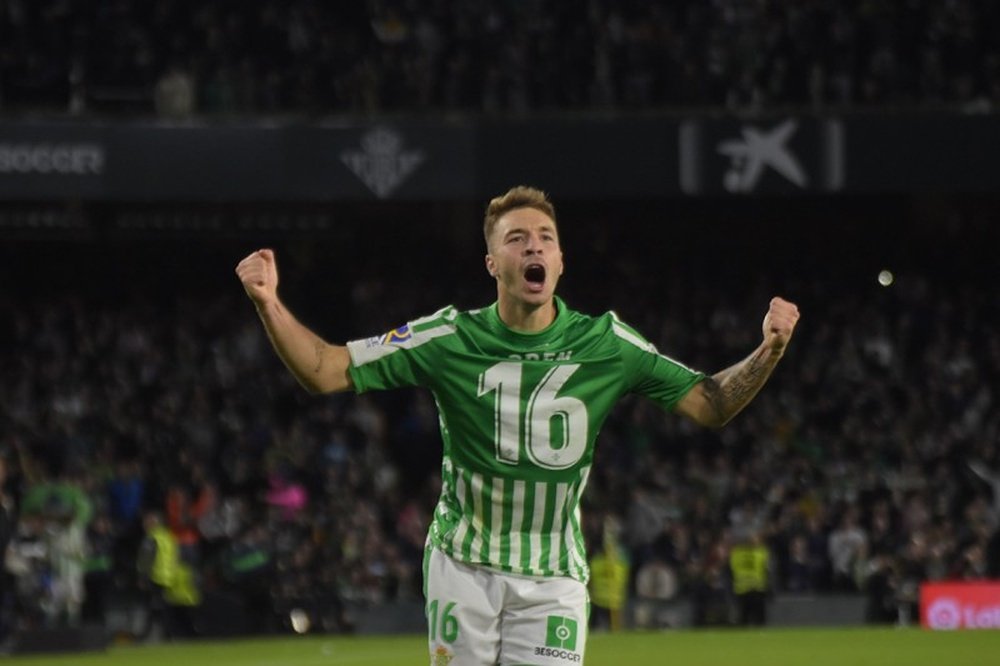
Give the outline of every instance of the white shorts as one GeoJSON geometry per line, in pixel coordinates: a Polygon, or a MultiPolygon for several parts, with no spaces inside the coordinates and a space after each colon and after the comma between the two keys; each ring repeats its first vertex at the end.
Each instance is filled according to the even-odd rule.
{"type": "Polygon", "coordinates": [[[431,666],[563,666],[583,663],[589,605],[587,589],[583,583],[569,578],[533,578],[502,573],[492,569],[460,563],[435,548],[429,548],[425,556],[426,613],[431,666]]]}

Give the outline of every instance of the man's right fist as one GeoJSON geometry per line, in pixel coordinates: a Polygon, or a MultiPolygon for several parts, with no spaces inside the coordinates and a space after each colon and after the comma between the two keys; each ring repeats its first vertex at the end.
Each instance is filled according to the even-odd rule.
{"type": "Polygon", "coordinates": [[[277,297],[278,276],[274,253],[271,249],[262,249],[252,253],[239,262],[235,270],[246,292],[258,307],[265,305],[277,297]]]}

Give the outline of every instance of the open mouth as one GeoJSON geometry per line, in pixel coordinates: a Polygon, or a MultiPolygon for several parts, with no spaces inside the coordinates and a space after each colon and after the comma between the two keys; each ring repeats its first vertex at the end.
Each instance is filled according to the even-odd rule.
{"type": "Polygon", "coordinates": [[[544,266],[537,264],[532,264],[525,269],[524,276],[526,282],[533,288],[541,288],[544,284],[546,272],[544,266]]]}

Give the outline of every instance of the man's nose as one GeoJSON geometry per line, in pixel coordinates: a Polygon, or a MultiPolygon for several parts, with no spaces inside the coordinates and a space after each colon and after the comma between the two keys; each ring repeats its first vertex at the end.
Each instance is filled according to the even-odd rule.
{"type": "Polygon", "coordinates": [[[525,245],[525,252],[528,254],[540,253],[543,245],[540,239],[536,235],[528,234],[525,245]]]}

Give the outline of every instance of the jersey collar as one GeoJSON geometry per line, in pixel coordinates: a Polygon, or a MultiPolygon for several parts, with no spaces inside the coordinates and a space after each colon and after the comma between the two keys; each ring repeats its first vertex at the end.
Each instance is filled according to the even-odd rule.
{"type": "Polygon", "coordinates": [[[568,309],[560,297],[554,295],[553,299],[556,310],[556,316],[552,323],[543,330],[535,332],[525,332],[513,330],[504,323],[499,315],[498,302],[493,302],[488,311],[488,319],[491,327],[504,338],[522,345],[536,347],[545,343],[561,334],[568,319],[568,309]]]}

